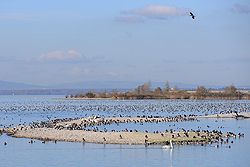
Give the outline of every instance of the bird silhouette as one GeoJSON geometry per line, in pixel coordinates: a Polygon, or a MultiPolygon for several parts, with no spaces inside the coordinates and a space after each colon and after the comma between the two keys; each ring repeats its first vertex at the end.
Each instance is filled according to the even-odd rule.
{"type": "Polygon", "coordinates": [[[193,17],[191,18],[194,19],[195,19],[195,17],[191,11],[189,16],[193,17]]]}

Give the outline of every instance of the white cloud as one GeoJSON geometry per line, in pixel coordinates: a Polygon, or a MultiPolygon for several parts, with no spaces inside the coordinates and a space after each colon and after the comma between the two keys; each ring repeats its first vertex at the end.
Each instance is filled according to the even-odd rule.
{"type": "MultiPolygon", "coordinates": [[[[67,52],[63,51],[54,51],[44,54],[40,56],[36,59],[39,62],[64,62],[68,63],[84,61],[88,61],[88,59],[80,53],[78,51],[72,50],[67,52]]],[[[29,59],[26,60],[30,61],[29,59]]]]}
{"type": "Polygon", "coordinates": [[[190,10],[189,8],[185,9],[181,9],[177,7],[173,6],[161,5],[147,5],[149,6],[142,7],[138,9],[134,9],[126,11],[122,11],[121,14],[128,15],[135,15],[144,16],[151,19],[167,19],[170,17],[182,16],[187,15],[189,14],[190,10]]]}
{"type": "Polygon", "coordinates": [[[82,72],[80,68],[79,67],[75,67],[71,70],[70,74],[73,75],[78,75],[82,74],[82,72]]]}
{"type": "Polygon", "coordinates": [[[238,12],[236,13],[250,13],[250,7],[245,5],[242,5],[238,3],[235,3],[234,6],[235,7],[230,10],[234,13],[238,12]]]}
{"type": "Polygon", "coordinates": [[[117,76],[117,73],[111,72],[107,73],[108,75],[117,76]]]}

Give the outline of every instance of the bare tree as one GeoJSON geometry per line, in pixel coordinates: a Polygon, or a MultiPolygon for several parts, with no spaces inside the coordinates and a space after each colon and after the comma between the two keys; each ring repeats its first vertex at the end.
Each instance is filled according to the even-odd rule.
{"type": "Polygon", "coordinates": [[[230,94],[228,93],[235,94],[236,93],[236,89],[233,83],[229,88],[229,86],[224,89],[225,93],[227,93],[230,94]]]}
{"type": "Polygon", "coordinates": [[[148,94],[150,91],[148,87],[148,83],[147,85],[146,83],[142,85],[137,87],[134,91],[136,94],[148,94]]]}
{"type": "Polygon", "coordinates": [[[207,91],[205,87],[204,86],[200,86],[200,88],[198,85],[196,92],[196,93],[200,94],[204,94],[208,92],[207,91]]]}
{"type": "Polygon", "coordinates": [[[175,91],[177,91],[179,89],[177,85],[175,85],[173,89],[175,91]]]}
{"type": "Polygon", "coordinates": [[[150,78],[147,83],[148,90],[151,90],[152,84],[150,78]]]}
{"type": "Polygon", "coordinates": [[[153,93],[155,94],[159,94],[157,95],[162,94],[162,89],[159,87],[157,87],[154,91],[153,93]]]}
{"type": "Polygon", "coordinates": [[[117,89],[113,89],[111,93],[113,95],[118,95],[119,91],[117,89]]]}

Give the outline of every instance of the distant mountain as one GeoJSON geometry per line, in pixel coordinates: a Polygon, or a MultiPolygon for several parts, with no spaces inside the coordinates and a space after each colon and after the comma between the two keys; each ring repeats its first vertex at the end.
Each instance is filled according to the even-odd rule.
{"type": "MultiPolygon", "coordinates": [[[[71,83],[64,83],[55,85],[45,86],[34,85],[30,84],[11,82],[1,81],[0,79],[0,90],[28,90],[35,89],[39,90],[43,89],[47,89],[46,91],[44,92],[48,91],[48,89],[52,90],[63,90],[61,89],[68,90],[73,89],[78,90],[76,89],[89,90],[91,89],[96,90],[111,90],[116,89],[119,91],[131,91],[135,89],[139,86],[144,84],[148,82],[139,82],[119,81],[86,81],[71,83]]],[[[176,85],[178,86],[179,90],[196,90],[198,85],[199,86],[205,86],[205,88],[220,89],[224,89],[224,88],[220,86],[202,85],[194,84],[174,83],[170,82],[170,88],[172,88],[176,85]]],[[[165,85],[166,82],[154,82],[150,83],[152,84],[151,90],[153,90],[158,87],[164,89],[165,85]]],[[[237,89],[244,89],[249,90],[250,86],[236,86],[237,89]]],[[[50,93],[54,94],[55,92],[54,91],[50,92],[50,93]]],[[[223,87],[229,86],[231,85],[226,85],[223,87]]]]}
{"type": "MultiPolygon", "coordinates": [[[[137,87],[146,83],[148,82],[139,82],[119,81],[83,81],[81,82],[70,83],[66,83],[55,85],[48,86],[45,88],[50,89],[81,89],[108,90],[116,89],[121,90],[133,90],[137,88],[137,87]]],[[[219,90],[223,89],[228,86],[230,86],[230,83],[229,85],[221,86],[209,85],[189,84],[181,83],[169,82],[170,86],[170,88],[172,88],[176,85],[178,86],[179,90],[196,90],[198,86],[203,86],[207,89],[211,88],[216,90],[219,89],[219,90]]],[[[152,86],[151,90],[153,90],[158,87],[164,89],[166,82],[151,82],[152,86]]],[[[245,89],[249,90],[250,86],[248,85],[243,86],[239,85],[237,86],[236,84],[236,88],[239,89],[245,89]]]]}
{"type": "MultiPolygon", "coordinates": [[[[116,89],[121,90],[119,89],[126,90],[133,90],[139,86],[144,84],[148,82],[139,82],[119,81],[86,81],[71,83],[64,83],[55,85],[45,86],[34,85],[22,83],[11,82],[1,81],[0,79],[0,90],[19,90],[40,89],[45,89],[43,88],[50,89],[90,89],[109,90],[116,89]]],[[[170,87],[172,88],[176,85],[181,89],[196,89],[198,85],[190,84],[174,83],[170,83],[170,87]]],[[[160,87],[163,89],[165,86],[165,82],[152,82],[152,90],[156,88],[156,87],[160,87]]]]}
{"type": "Polygon", "coordinates": [[[17,90],[32,89],[40,89],[44,88],[44,87],[36,85],[27,84],[21,83],[11,82],[1,81],[0,79],[0,90],[17,90]]]}
{"type": "Polygon", "coordinates": [[[144,83],[142,82],[134,82],[116,81],[81,81],[83,82],[67,83],[60,84],[48,86],[47,88],[58,89],[105,89],[134,89],[138,86],[144,83]]]}

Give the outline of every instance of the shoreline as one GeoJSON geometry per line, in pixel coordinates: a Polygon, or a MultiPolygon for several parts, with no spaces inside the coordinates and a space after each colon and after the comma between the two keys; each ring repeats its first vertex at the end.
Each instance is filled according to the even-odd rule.
{"type": "MultiPolygon", "coordinates": [[[[5,128],[0,129],[0,131],[6,133],[12,137],[21,138],[40,139],[38,140],[48,141],[52,140],[57,141],[82,142],[92,143],[113,144],[144,144],[148,145],[153,144],[163,144],[167,141],[173,140],[174,144],[180,144],[191,143],[204,144],[211,143],[215,142],[221,138],[226,137],[232,137],[237,135],[233,134],[222,134],[214,130],[209,132],[210,131],[196,130],[198,131],[181,129],[180,131],[169,131],[149,133],[145,131],[146,132],[139,132],[135,130],[114,131],[110,132],[91,130],[86,128],[95,125],[107,124],[116,123],[130,123],[157,122],[161,122],[163,121],[168,122],[191,121],[198,121],[197,118],[235,118],[235,114],[218,114],[220,115],[196,116],[191,116],[183,117],[179,116],[163,118],[164,117],[114,117],[102,118],[94,115],[87,118],[83,118],[67,120],[60,119],[52,121],[47,123],[42,121],[33,125],[26,126],[20,125],[16,127],[5,128]],[[85,127],[86,129],[81,128],[85,127]]],[[[249,112],[247,113],[238,113],[238,116],[244,116],[242,118],[249,118],[250,114],[249,112]]]]}
{"type": "Polygon", "coordinates": [[[86,97],[80,98],[73,98],[67,97],[69,98],[54,98],[52,99],[65,100],[225,100],[229,101],[240,100],[250,100],[250,99],[237,99],[231,98],[233,99],[229,98],[187,98],[183,97],[175,98],[134,98],[130,97],[124,98],[117,97],[105,98],[90,98],[86,97]]]}
{"type": "MultiPolygon", "coordinates": [[[[168,141],[172,140],[176,143],[193,143],[206,144],[211,141],[207,139],[203,138],[194,138],[192,137],[197,136],[197,132],[189,132],[189,137],[184,137],[185,132],[163,133],[153,134],[155,133],[137,132],[100,132],[82,131],[58,130],[43,128],[39,128],[41,129],[36,129],[28,130],[24,133],[16,133],[10,136],[18,138],[25,138],[36,139],[44,141],[58,141],[77,142],[105,144],[115,144],[138,145],[142,145],[147,144],[145,145],[158,144],[164,144],[168,141]],[[181,136],[182,137],[177,137],[177,133],[181,136]],[[172,138],[172,136],[173,135],[176,137],[172,138]],[[145,139],[145,135],[148,137],[145,139]]],[[[206,136],[206,133],[199,133],[203,136],[206,136]]]]}
{"type": "Polygon", "coordinates": [[[59,100],[115,100],[117,99],[111,98],[54,98],[52,99],[59,100]]]}
{"type": "Polygon", "coordinates": [[[235,114],[237,113],[223,114],[216,114],[212,115],[200,116],[196,116],[196,118],[233,118],[237,119],[250,118],[250,112],[244,112],[246,113],[241,112],[243,113],[239,113],[235,114]]]}

